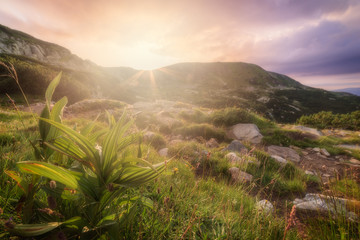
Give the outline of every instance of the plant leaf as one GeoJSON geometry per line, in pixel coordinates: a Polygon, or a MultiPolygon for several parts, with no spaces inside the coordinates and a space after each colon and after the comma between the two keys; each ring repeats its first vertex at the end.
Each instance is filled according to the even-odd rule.
{"type": "Polygon", "coordinates": [[[48,109],[50,109],[51,100],[56,87],[59,83],[62,75],[62,72],[60,72],[51,82],[48,87],[45,94],[46,102],[48,109]]]}
{"type": "Polygon", "coordinates": [[[8,229],[11,233],[24,237],[33,237],[41,235],[46,233],[56,228],[61,225],[62,225],[62,222],[48,222],[50,223],[38,224],[16,224],[13,229],[8,229]]]}
{"type": "Polygon", "coordinates": [[[76,189],[78,188],[78,181],[76,177],[72,174],[70,173],[72,172],[61,167],[59,167],[49,163],[33,161],[27,161],[25,162],[18,162],[17,165],[19,169],[23,172],[42,176],[62,183],[67,186],[71,188],[76,189]]]}

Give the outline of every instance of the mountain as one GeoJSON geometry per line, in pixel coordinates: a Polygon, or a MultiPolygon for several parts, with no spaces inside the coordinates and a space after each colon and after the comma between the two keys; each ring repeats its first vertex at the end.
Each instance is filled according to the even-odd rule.
{"type": "MultiPolygon", "coordinates": [[[[293,122],[302,115],[316,113],[320,111],[332,111],[336,113],[346,113],[360,109],[360,97],[352,95],[327,91],[306,86],[285,75],[267,71],[254,64],[238,62],[186,63],[180,63],[150,71],[146,71],[123,67],[108,68],[96,65],[73,54],[67,49],[58,45],[37,39],[27,34],[0,25],[0,61],[11,63],[16,67],[20,83],[26,94],[42,96],[49,81],[59,72],[63,72],[62,80],[54,95],[55,99],[66,95],[71,103],[87,98],[110,98],[132,103],[140,101],[168,100],[186,102],[205,107],[220,108],[236,106],[258,112],[271,119],[281,122],[293,122]]],[[[17,85],[12,79],[3,76],[0,80],[0,94],[8,93],[15,94],[19,92],[17,85]]],[[[0,69],[0,75],[4,73],[4,69],[0,69]]]]}
{"type": "Polygon", "coordinates": [[[332,90],[335,92],[342,92],[349,93],[355,95],[360,96],[360,88],[343,88],[345,89],[332,90]]]}

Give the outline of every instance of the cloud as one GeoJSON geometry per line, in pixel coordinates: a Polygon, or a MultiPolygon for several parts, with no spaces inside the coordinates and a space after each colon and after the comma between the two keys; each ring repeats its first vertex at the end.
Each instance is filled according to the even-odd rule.
{"type": "Polygon", "coordinates": [[[269,70],[300,76],[349,74],[360,72],[360,32],[359,21],[360,2],[356,0],[252,0],[198,0],[166,1],[162,0],[132,1],[124,1],[110,0],[106,1],[88,0],[67,1],[29,0],[4,0],[0,6],[0,19],[1,23],[26,32],[40,38],[66,47],[76,54],[105,66],[132,66],[138,68],[158,67],[180,61],[236,61],[253,62],[269,70]]]}

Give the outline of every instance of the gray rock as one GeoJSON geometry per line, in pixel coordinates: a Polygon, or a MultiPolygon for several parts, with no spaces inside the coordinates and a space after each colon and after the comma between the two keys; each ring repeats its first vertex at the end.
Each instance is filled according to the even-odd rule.
{"type": "Polygon", "coordinates": [[[284,165],[287,163],[287,160],[281,157],[276,155],[272,155],[271,157],[281,164],[284,165]]]}
{"type": "Polygon", "coordinates": [[[306,169],[305,174],[310,175],[315,175],[313,171],[307,170],[306,169]]]}
{"type": "Polygon", "coordinates": [[[235,167],[231,167],[233,168],[229,168],[229,171],[231,175],[231,180],[236,183],[243,182],[248,182],[252,181],[253,177],[253,176],[245,172],[239,170],[239,168],[235,167]]]}
{"type": "Polygon", "coordinates": [[[236,152],[240,153],[245,154],[247,153],[247,149],[241,142],[237,140],[233,140],[228,146],[228,147],[223,150],[225,151],[229,151],[236,152]]]}
{"type": "Polygon", "coordinates": [[[350,163],[358,165],[360,165],[360,161],[354,158],[352,158],[351,160],[350,158],[350,163]]]}
{"type": "Polygon", "coordinates": [[[274,208],[273,204],[269,201],[264,199],[265,200],[258,201],[256,204],[256,209],[259,211],[261,211],[265,213],[265,214],[269,214],[274,212],[274,208]]]}
{"type": "Polygon", "coordinates": [[[332,215],[339,216],[339,215],[347,217],[349,220],[353,221],[357,219],[356,214],[347,210],[346,205],[355,205],[359,203],[358,201],[354,202],[354,200],[348,200],[343,198],[339,198],[331,196],[321,195],[322,194],[307,193],[303,199],[296,199],[292,202],[296,207],[297,210],[303,211],[316,212],[320,213],[327,214],[331,213],[332,215]]]}
{"type": "Polygon", "coordinates": [[[215,148],[219,147],[219,144],[215,138],[213,138],[209,139],[206,143],[206,147],[211,148],[215,148]]]}
{"type": "Polygon", "coordinates": [[[226,153],[225,157],[228,161],[233,163],[240,162],[241,162],[241,158],[236,155],[236,153],[232,152],[231,152],[227,154],[226,153]]]}
{"type": "Polygon", "coordinates": [[[312,150],[316,152],[320,152],[320,148],[316,147],[312,149],[312,150]]]}
{"type": "Polygon", "coordinates": [[[285,159],[295,162],[300,162],[300,157],[298,153],[294,150],[290,148],[287,147],[283,147],[272,145],[268,147],[267,151],[270,155],[274,155],[279,156],[285,159]]]}
{"type": "Polygon", "coordinates": [[[255,124],[244,124],[240,123],[231,127],[227,133],[228,137],[234,139],[248,141],[255,144],[259,144],[261,141],[263,137],[258,128],[255,124]]]}
{"type": "Polygon", "coordinates": [[[320,152],[321,154],[327,157],[331,156],[330,155],[330,154],[326,149],[322,148],[321,147],[320,152]]]}
{"type": "Polygon", "coordinates": [[[337,145],[337,147],[339,147],[352,150],[360,150],[360,145],[356,145],[344,144],[340,144],[342,145],[337,145]]]}
{"type": "Polygon", "coordinates": [[[309,133],[318,137],[325,135],[320,131],[316,129],[303,126],[294,126],[293,128],[297,130],[299,130],[306,133],[309,133]]]}
{"type": "Polygon", "coordinates": [[[158,151],[159,155],[163,157],[167,157],[168,155],[168,148],[163,148],[158,151]]]}
{"type": "Polygon", "coordinates": [[[143,135],[144,141],[150,141],[155,135],[155,133],[150,131],[147,132],[143,135]]]}

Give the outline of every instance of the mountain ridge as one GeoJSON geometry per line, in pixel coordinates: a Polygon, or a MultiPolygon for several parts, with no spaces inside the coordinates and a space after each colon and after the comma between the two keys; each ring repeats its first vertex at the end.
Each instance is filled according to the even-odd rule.
{"type": "MultiPolygon", "coordinates": [[[[191,103],[200,106],[216,108],[223,108],[236,106],[258,112],[271,119],[280,122],[293,122],[302,115],[316,113],[320,111],[332,111],[336,113],[346,113],[360,109],[360,97],[352,96],[309,87],[285,75],[265,70],[256,64],[240,62],[209,62],[205,63],[193,62],[179,63],[148,71],[135,69],[127,67],[103,67],[74,55],[66,48],[40,40],[22,32],[0,25],[0,61],[14,64],[18,73],[20,82],[27,94],[42,95],[48,83],[59,71],[63,71],[63,80],[54,96],[68,95],[71,104],[86,98],[110,98],[132,103],[143,101],[168,100],[191,103]]],[[[14,93],[18,92],[16,84],[10,78],[2,78],[0,82],[0,93],[14,93]]]]}

